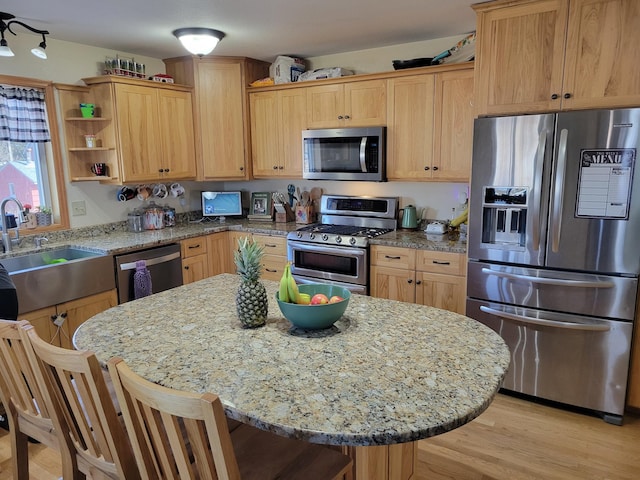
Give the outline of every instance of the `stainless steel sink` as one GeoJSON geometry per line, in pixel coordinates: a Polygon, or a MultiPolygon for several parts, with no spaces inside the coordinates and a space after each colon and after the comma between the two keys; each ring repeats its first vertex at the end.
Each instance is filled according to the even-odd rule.
{"type": "Polygon", "coordinates": [[[115,277],[113,256],[72,247],[62,247],[57,249],[40,251],[18,256],[0,259],[0,263],[7,269],[17,289],[20,314],[91,295],[115,288],[115,277]]]}
{"type": "Polygon", "coordinates": [[[102,254],[71,247],[65,247],[53,250],[41,251],[36,252],[0,260],[9,273],[17,273],[29,270],[58,265],[70,261],[105,256],[102,254]]]}

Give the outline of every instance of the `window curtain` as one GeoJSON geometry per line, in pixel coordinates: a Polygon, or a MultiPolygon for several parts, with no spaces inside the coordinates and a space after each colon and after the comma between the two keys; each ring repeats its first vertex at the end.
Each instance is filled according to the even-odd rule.
{"type": "Polygon", "coordinates": [[[50,141],[44,93],[40,90],[6,86],[0,85],[0,141],[45,143],[50,141]]]}

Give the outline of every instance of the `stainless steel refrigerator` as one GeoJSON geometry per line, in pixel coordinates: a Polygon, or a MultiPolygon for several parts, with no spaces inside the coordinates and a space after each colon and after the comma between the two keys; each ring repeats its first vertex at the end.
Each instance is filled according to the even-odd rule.
{"type": "Polygon", "coordinates": [[[640,176],[637,165],[640,142],[640,108],[477,119],[475,123],[468,240],[467,315],[488,325],[504,338],[511,350],[511,364],[503,385],[505,389],[599,412],[610,423],[621,424],[623,415],[640,267],[640,176]]]}

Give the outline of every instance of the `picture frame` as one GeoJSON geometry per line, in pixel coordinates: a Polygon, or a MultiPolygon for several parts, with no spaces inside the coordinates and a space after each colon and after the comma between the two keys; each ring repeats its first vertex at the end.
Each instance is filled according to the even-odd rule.
{"type": "Polygon", "coordinates": [[[251,195],[250,209],[249,218],[259,218],[257,217],[272,218],[272,192],[253,192],[251,195]]]}

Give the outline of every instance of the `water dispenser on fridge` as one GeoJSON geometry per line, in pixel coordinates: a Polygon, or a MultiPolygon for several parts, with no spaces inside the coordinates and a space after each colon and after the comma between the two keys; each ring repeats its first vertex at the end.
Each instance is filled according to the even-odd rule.
{"type": "Polygon", "coordinates": [[[483,190],[482,230],[482,244],[491,244],[492,248],[524,248],[526,237],[526,227],[527,209],[528,187],[509,186],[505,187],[485,186],[483,190]]]}

